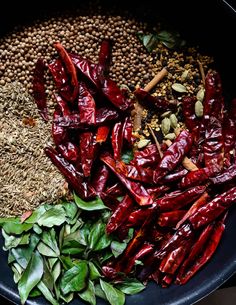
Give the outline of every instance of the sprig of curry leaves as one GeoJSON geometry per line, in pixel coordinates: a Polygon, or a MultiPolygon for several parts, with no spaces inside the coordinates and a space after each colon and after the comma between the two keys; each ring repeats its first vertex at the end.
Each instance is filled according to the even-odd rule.
{"type": "Polygon", "coordinates": [[[124,250],[133,233],[131,228],[128,238],[121,242],[114,237],[106,234],[106,224],[110,215],[110,211],[99,198],[89,202],[84,201],[74,193],[74,201],[61,203],[54,205],[44,204],[33,212],[29,212],[20,217],[0,218],[0,225],[4,239],[4,250],[8,252],[8,262],[14,274],[14,281],[17,285],[22,305],[30,297],[44,296],[47,301],[53,305],[58,305],[64,302],[68,303],[76,297],[91,305],[96,305],[97,296],[104,299],[112,305],[124,305],[126,294],[135,294],[143,290],[145,286],[134,278],[127,278],[120,284],[109,282],[102,274],[102,264],[110,258],[119,256],[124,250]]]}
{"type": "Polygon", "coordinates": [[[182,39],[179,33],[178,32],[162,30],[162,31],[151,33],[147,33],[139,32],[137,33],[138,37],[146,49],[150,52],[154,51],[157,47],[159,42],[163,44],[163,45],[169,49],[178,49],[184,47],[186,43],[186,41],[182,39]]]}

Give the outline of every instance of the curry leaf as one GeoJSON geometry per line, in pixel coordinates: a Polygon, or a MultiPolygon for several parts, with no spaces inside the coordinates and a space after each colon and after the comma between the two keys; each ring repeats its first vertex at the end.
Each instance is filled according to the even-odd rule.
{"type": "Polygon", "coordinates": [[[41,254],[48,257],[58,257],[58,254],[54,252],[51,248],[41,241],[40,241],[37,247],[37,249],[39,252],[41,254]]]}
{"type": "Polygon", "coordinates": [[[126,278],[122,283],[116,285],[116,287],[124,293],[127,294],[131,295],[136,294],[140,292],[145,289],[145,287],[142,283],[135,279],[130,279],[126,278]]]}
{"type": "Polygon", "coordinates": [[[111,236],[107,235],[105,231],[104,233],[101,237],[96,244],[93,249],[95,251],[99,251],[104,249],[110,246],[110,245],[112,241],[112,240],[111,236]]]}
{"type": "Polygon", "coordinates": [[[88,237],[88,241],[89,247],[90,249],[94,250],[99,240],[105,233],[105,224],[100,221],[98,222],[93,224],[92,228],[88,237]]]}
{"type": "Polygon", "coordinates": [[[103,290],[102,289],[100,284],[96,284],[95,287],[95,295],[105,300],[107,300],[107,298],[103,290]]]}
{"type": "Polygon", "coordinates": [[[39,238],[36,234],[32,234],[30,238],[30,242],[28,246],[26,247],[23,246],[11,249],[11,253],[15,258],[15,259],[21,267],[25,269],[27,266],[31,258],[32,254],[36,247],[40,239],[39,238]]]}
{"type": "Polygon", "coordinates": [[[88,285],[86,289],[87,290],[81,291],[83,292],[78,293],[81,299],[82,299],[92,305],[96,305],[96,301],[95,290],[94,283],[90,280],[88,281],[88,285]]]}
{"type": "Polygon", "coordinates": [[[123,305],[125,302],[125,296],[123,292],[114,287],[110,284],[106,282],[101,279],[100,278],[100,283],[101,287],[105,294],[108,301],[111,305],[123,305]]]}
{"type": "Polygon", "coordinates": [[[9,235],[2,229],[2,234],[4,238],[5,243],[4,244],[4,249],[7,250],[12,249],[10,248],[15,248],[19,245],[24,245],[29,243],[29,239],[30,235],[29,233],[19,236],[9,235]]]}
{"type": "Polygon", "coordinates": [[[41,238],[44,243],[45,244],[52,249],[55,253],[55,254],[59,256],[60,255],[60,251],[57,244],[56,237],[56,233],[54,228],[53,228],[49,231],[44,231],[42,235],[42,238],[41,238]]]}
{"type": "Polygon", "coordinates": [[[48,210],[43,213],[37,221],[40,226],[44,226],[48,227],[59,226],[66,221],[66,215],[65,211],[61,205],[56,205],[54,206],[53,206],[48,210]]]}
{"type": "Polygon", "coordinates": [[[18,284],[18,288],[22,304],[24,304],[26,301],[31,291],[40,281],[42,277],[44,269],[43,268],[43,260],[41,256],[38,252],[34,253],[33,253],[31,258],[18,284]]]}
{"type": "Polygon", "coordinates": [[[80,209],[88,211],[92,211],[106,209],[109,208],[105,206],[102,200],[98,197],[97,198],[93,200],[88,202],[84,201],[80,198],[74,193],[74,198],[77,205],[80,209]]]}
{"type": "Polygon", "coordinates": [[[100,276],[101,278],[101,275],[97,268],[93,262],[88,262],[89,268],[89,277],[91,280],[95,280],[99,278],[100,276]]]}
{"type": "Polygon", "coordinates": [[[61,264],[59,260],[58,260],[54,266],[52,270],[52,275],[54,283],[56,282],[60,275],[61,271],[61,264]]]}
{"type": "Polygon", "coordinates": [[[40,281],[37,286],[37,287],[43,295],[45,298],[46,299],[53,305],[59,305],[58,301],[53,297],[52,293],[48,288],[43,281],[40,281]]]}
{"type": "Polygon", "coordinates": [[[115,258],[122,254],[126,247],[127,247],[127,243],[123,242],[125,243],[123,243],[116,241],[112,241],[111,246],[111,250],[113,254],[115,257],[115,258]]]}
{"type": "Polygon", "coordinates": [[[7,234],[19,235],[30,230],[31,229],[33,225],[32,224],[22,223],[21,222],[19,218],[11,218],[7,219],[5,217],[3,222],[3,219],[0,219],[0,224],[4,230],[7,234]]]}
{"type": "Polygon", "coordinates": [[[88,269],[87,262],[85,261],[80,261],[77,265],[73,267],[64,273],[61,280],[60,287],[64,295],[65,295],[70,292],[78,292],[85,288],[87,285],[88,269]]]}

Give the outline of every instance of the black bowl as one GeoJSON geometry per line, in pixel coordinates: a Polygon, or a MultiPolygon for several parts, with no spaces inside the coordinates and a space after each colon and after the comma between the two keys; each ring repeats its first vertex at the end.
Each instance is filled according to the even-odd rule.
{"type": "MultiPolygon", "coordinates": [[[[137,18],[145,18],[150,22],[159,20],[170,27],[177,29],[185,39],[195,45],[199,45],[202,52],[211,55],[215,58],[215,67],[221,74],[225,99],[227,104],[236,94],[235,84],[236,58],[235,60],[236,48],[233,33],[236,23],[236,15],[232,9],[223,1],[215,1],[207,4],[201,1],[158,1],[146,1],[141,3],[128,1],[117,1],[113,0],[112,4],[117,6],[119,11],[130,10],[137,15],[137,18]]],[[[216,252],[208,264],[191,279],[186,285],[180,286],[173,285],[168,288],[162,288],[151,282],[145,291],[137,295],[127,297],[126,305],[176,305],[193,304],[215,290],[228,280],[236,271],[236,248],[234,244],[234,240],[236,233],[236,208],[231,208],[226,224],[226,229],[221,242],[216,252]]],[[[22,24],[56,10],[62,10],[66,7],[73,8],[80,3],[66,0],[66,4],[53,2],[47,3],[45,1],[26,3],[25,1],[21,1],[16,4],[6,3],[6,7],[0,11],[0,30],[2,35],[13,28],[18,23],[22,24]]],[[[17,288],[13,281],[12,273],[7,264],[7,255],[2,249],[3,241],[0,235],[0,264],[1,268],[0,283],[0,294],[15,303],[20,305],[20,300],[17,292],[17,288]]],[[[45,300],[40,298],[27,301],[27,304],[41,305],[48,304],[45,300]]],[[[111,1],[100,1],[105,11],[111,4],[111,1]]],[[[83,304],[81,301],[77,300],[71,304],[83,304]]],[[[98,300],[98,305],[106,304],[101,300],[98,300]]]]}

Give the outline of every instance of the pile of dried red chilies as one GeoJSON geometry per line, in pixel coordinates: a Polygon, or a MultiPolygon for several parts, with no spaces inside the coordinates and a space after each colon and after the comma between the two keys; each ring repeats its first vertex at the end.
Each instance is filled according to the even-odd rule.
{"type": "MultiPolygon", "coordinates": [[[[54,43],[59,57],[47,65],[57,88],[55,99],[57,103],[53,118],[52,133],[55,147],[45,147],[45,153],[64,176],[71,188],[83,199],[88,201],[96,196],[100,196],[104,202],[111,210],[112,214],[107,224],[107,234],[117,234],[121,241],[126,238],[129,228],[135,228],[133,237],[122,254],[102,267],[104,274],[108,279],[121,280],[123,274],[134,272],[137,277],[144,282],[153,279],[164,287],[173,283],[184,284],[211,258],[220,241],[225,227],[224,222],[229,209],[236,199],[236,161],[235,157],[236,139],[236,98],[232,102],[227,112],[224,108],[224,102],[219,74],[214,71],[209,71],[206,76],[204,107],[204,116],[200,118],[196,116],[194,111],[195,97],[185,97],[182,101],[183,116],[187,129],[181,131],[175,140],[169,147],[163,143],[161,147],[163,154],[161,157],[155,144],[150,144],[141,150],[134,151],[133,158],[130,162],[122,162],[123,151],[132,150],[135,139],[132,134],[132,122],[130,113],[134,104],[108,75],[111,56],[111,48],[109,40],[104,40],[101,45],[98,63],[93,63],[86,59],[74,54],[68,53],[60,43],[54,43]],[[195,165],[194,172],[184,168],[184,160],[187,156],[195,165]]],[[[40,58],[36,64],[34,82],[34,96],[42,117],[48,120],[43,74],[46,65],[40,58]]],[[[177,106],[163,99],[153,97],[148,93],[139,89],[134,93],[142,104],[151,102],[158,111],[165,111],[177,106]]]]}

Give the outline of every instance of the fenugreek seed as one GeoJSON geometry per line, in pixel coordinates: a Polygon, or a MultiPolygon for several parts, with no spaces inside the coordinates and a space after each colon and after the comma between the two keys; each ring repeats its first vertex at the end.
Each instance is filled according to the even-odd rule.
{"type": "Polygon", "coordinates": [[[173,141],[176,137],[175,133],[169,133],[165,135],[164,138],[172,141],[172,139],[173,141]]]}
{"type": "Polygon", "coordinates": [[[163,135],[165,135],[169,133],[170,129],[170,119],[168,118],[164,118],[161,123],[161,128],[163,135]]]}
{"type": "Polygon", "coordinates": [[[172,89],[177,92],[182,93],[188,92],[187,91],[187,90],[185,86],[179,83],[175,83],[172,85],[172,89]]]}
{"type": "Polygon", "coordinates": [[[202,117],[203,115],[203,105],[201,101],[197,101],[195,104],[195,113],[197,117],[202,117]]]}
{"type": "Polygon", "coordinates": [[[196,96],[198,101],[203,102],[205,94],[205,89],[203,88],[201,88],[198,92],[196,96]]]}
{"type": "Polygon", "coordinates": [[[175,114],[171,114],[169,118],[170,120],[171,127],[174,129],[176,128],[178,124],[178,120],[175,114]]]}

